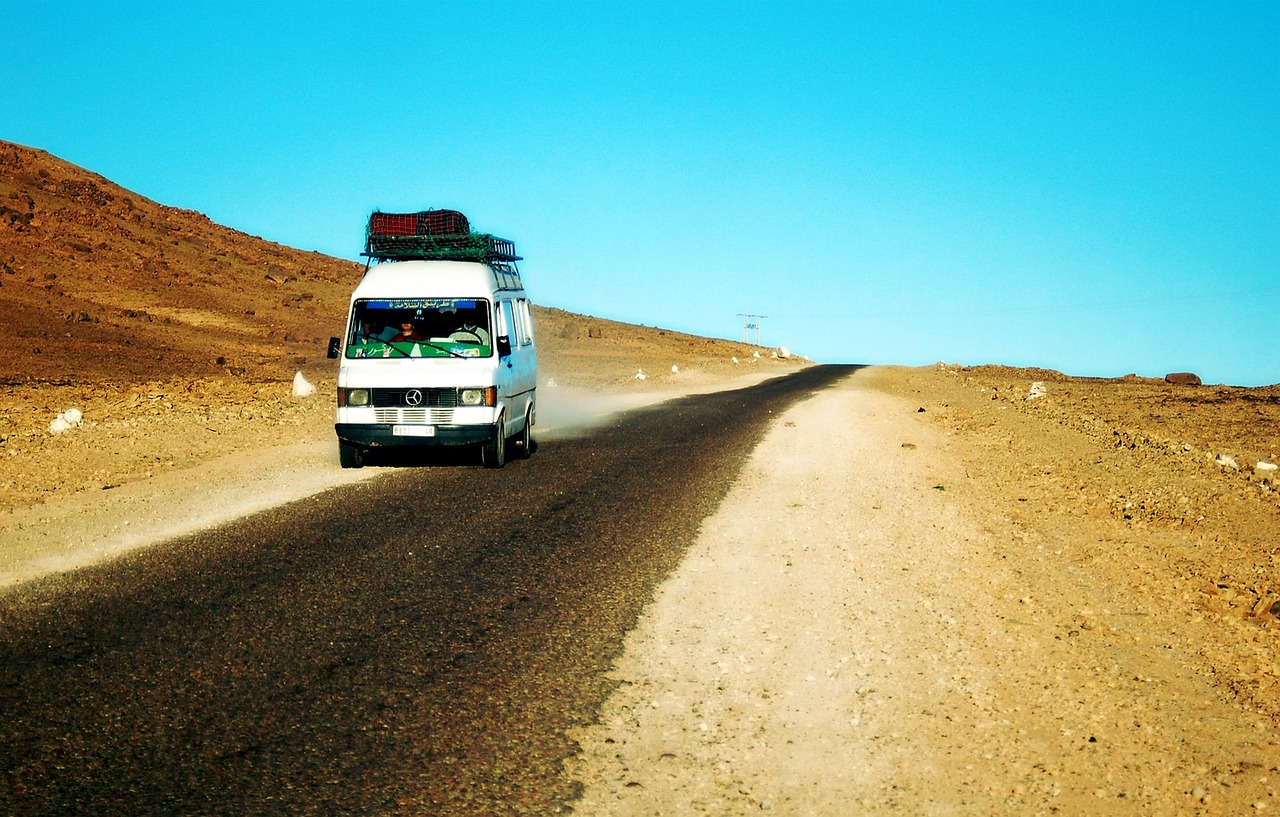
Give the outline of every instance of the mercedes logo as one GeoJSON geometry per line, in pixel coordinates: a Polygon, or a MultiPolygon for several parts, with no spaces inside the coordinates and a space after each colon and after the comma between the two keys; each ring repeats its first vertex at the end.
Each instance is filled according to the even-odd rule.
{"type": "Polygon", "coordinates": [[[416,389],[412,389],[405,393],[405,401],[408,406],[417,406],[421,405],[423,398],[422,392],[416,389]]]}

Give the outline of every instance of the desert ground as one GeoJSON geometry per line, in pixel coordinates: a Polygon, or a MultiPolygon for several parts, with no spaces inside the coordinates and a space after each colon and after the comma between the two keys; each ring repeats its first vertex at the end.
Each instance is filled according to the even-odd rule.
{"type": "MultiPolygon", "coordinates": [[[[1054,371],[940,364],[864,369],[778,418],[681,565],[656,596],[613,669],[618,686],[564,771],[583,786],[573,810],[590,814],[1000,814],[1242,814],[1280,808],[1280,477],[1280,387],[1178,386],[1157,377],[1075,378],[1054,371]]],[[[0,142],[0,320],[10,332],[0,363],[0,589],[356,479],[378,479],[379,469],[341,470],[332,437],[333,366],[322,355],[328,335],[336,334],[360,265],[277,245],[219,226],[199,213],[162,206],[40,151],[0,142]],[[50,424],[73,407],[83,419],[57,434],[50,424]],[[310,398],[291,394],[298,372],[318,388],[310,398]]],[[[749,346],[543,308],[535,314],[541,359],[539,435],[573,434],[615,411],[692,392],[742,386],[811,364],[749,346]]]]}
{"type": "MultiPolygon", "coordinates": [[[[1264,462],[1275,461],[1278,390],[1175,386],[1141,379],[1085,380],[1039,371],[938,366],[868,368],[780,416],[682,565],[659,592],[614,667],[617,688],[594,725],[573,736],[583,748],[565,770],[584,786],[574,811],[589,814],[783,813],[1238,814],[1276,807],[1280,771],[1280,502],[1264,462]]],[[[49,573],[355,479],[377,479],[379,468],[343,472],[336,463],[328,391],[297,399],[285,380],[233,393],[227,383],[145,384],[94,395],[67,385],[39,390],[43,403],[22,408],[29,425],[8,438],[7,505],[0,519],[0,567],[6,584],[49,573]],[[43,428],[54,409],[85,405],[82,426],[55,436],[43,428]]],[[[805,364],[770,359],[701,371],[668,356],[667,376],[638,382],[626,369],[588,364],[547,390],[544,437],[572,434],[616,411],[693,391],[746,385],[805,364]]]]}
{"type": "Polygon", "coordinates": [[[1275,449],[1277,390],[1193,389],[1140,380],[1091,381],[1013,369],[939,367],[921,369],[869,368],[780,416],[678,572],[661,589],[614,666],[617,688],[594,725],[575,735],[584,750],[568,767],[584,787],[575,811],[593,815],[779,814],[1242,814],[1280,808],[1280,696],[1279,506],[1267,471],[1219,465],[1221,453],[1250,458],[1275,449]],[[1044,396],[1028,399],[1038,381],[1044,396]]]}

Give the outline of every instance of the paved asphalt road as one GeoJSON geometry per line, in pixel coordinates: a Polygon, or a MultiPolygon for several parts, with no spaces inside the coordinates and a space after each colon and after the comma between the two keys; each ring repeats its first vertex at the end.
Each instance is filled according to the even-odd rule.
{"type": "Polygon", "coordinates": [[[603,676],[655,587],[678,563],[704,517],[713,511],[773,415],[852,369],[825,365],[745,390],[689,398],[628,415],[587,437],[544,444],[532,459],[495,471],[458,464],[389,468],[387,474],[72,574],[23,585],[0,595],[0,815],[550,814],[575,793],[559,765],[574,749],[564,730],[590,720],[611,686],[603,676]]]}

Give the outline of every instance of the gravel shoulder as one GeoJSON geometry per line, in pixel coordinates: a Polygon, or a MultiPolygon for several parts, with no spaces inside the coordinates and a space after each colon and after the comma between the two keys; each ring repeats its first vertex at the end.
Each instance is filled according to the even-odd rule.
{"type": "Polygon", "coordinates": [[[1275,624],[1207,613],[1203,594],[1185,591],[1197,578],[1171,567],[1165,531],[1140,531],[1112,518],[1082,517],[1058,499],[1025,506],[1037,480],[1022,478],[1013,496],[995,472],[1018,475],[1020,452],[1007,451],[997,468],[981,440],[957,431],[953,421],[965,397],[979,392],[933,375],[870,369],[781,416],[677,573],[663,586],[615,665],[616,688],[594,725],[576,735],[583,749],[567,771],[584,786],[574,811],[590,815],[747,814],[764,809],[783,814],[1240,814],[1280,807],[1275,713],[1226,682],[1243,668],[1262,684],[1250,656],[1277,645],[1275,624]],[[914,393],[922,383],[930,386],[928,410],[914,393]],[[1213,641],[1226,651],[1207,653],[1197,647],[1213,641]]]}

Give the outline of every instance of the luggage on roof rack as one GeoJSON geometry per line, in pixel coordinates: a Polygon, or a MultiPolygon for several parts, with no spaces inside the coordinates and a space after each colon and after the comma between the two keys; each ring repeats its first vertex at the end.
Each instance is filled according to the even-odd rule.
{"type": "Polygon", "coordinates": [[[385,213],[377,210],[371,214],[368,226],[368,234],[382,236],[434,235],[454,235],[471,233],[471,229],[467,218],[462,212],[446,209],[433,209],[412,213],[385,213]]]}

